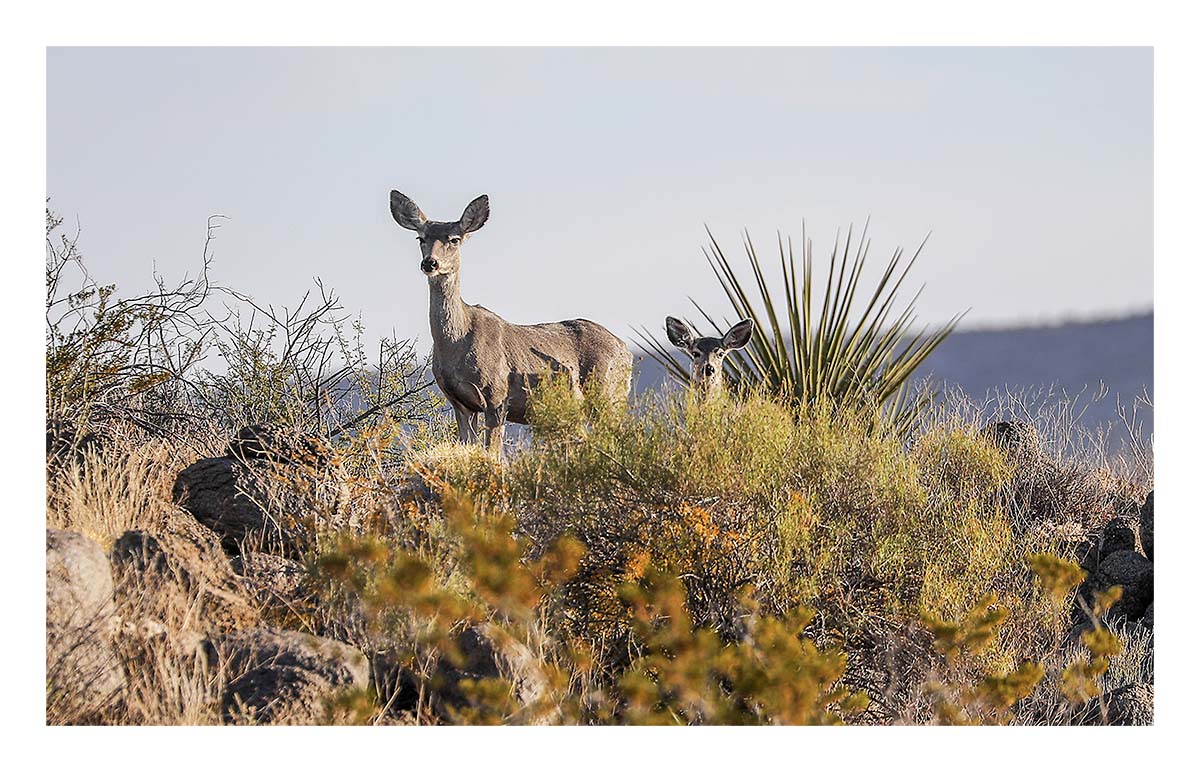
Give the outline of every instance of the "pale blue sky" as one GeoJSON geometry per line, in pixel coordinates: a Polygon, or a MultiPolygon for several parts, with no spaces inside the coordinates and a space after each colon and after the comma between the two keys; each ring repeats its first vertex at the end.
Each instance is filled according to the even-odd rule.
{"type": "Polygon", "coordinates": [[[914,285],[928,284],[918,306],[921,321],[938,322],[969,306],[971,326],[1145,310],[1152,302],[1152,55],[1149,49],[212,49],[51,49],[48,55],[48,178],[52,207],[82,227],[81,244],[96,277],[132,291],[148,287],[153,266],[170,279],[197,268],[208,214],[229,216],[215,244],[214,278],[270,303],[294,302],[318,275],[366,322],[370,333],[396,332],[428,343],[427,292],[416,241],[393,223],[386,204],[390,188],[404,190],[434,219],[454,219],[474,196],[490,194],[492,218],[464,249],[463,294],[520,324],[586,316],[629,338],[631,324],[660,328],[665,314],[687,314],[689,294],[722,310],[722,296],[700,253],[706,223],[731,250],[747,226],[763,251],[773,250],[776,229],[799,237],[802,217],[822,257],[840,226],[872,216],[872,276],[895,246],[915,247],[929,229],[934,235],[913,273],[914,285]]]}

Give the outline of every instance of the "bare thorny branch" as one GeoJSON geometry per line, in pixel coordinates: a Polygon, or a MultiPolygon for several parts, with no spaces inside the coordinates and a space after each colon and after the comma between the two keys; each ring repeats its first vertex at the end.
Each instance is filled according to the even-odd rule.
{"type": "Polygon", "coordinates": [[[77,244],[79,229],[71,236],[55,234],[63,221],[46,208],[47,416],[94,424],[122,419],[154,435],[173,435],[183,424],[223,436],[247,424],[273,424],[333,438],[369,423],[387,421],[410,424],[427,420],[441,407],[430,387],[427,362],[417,357],[412,342],[393,337],[380,339],[378,362],[368,361],[361,321],[355,320],[350,334],[344,329],[349,319],[337,295],[316,278],[316,293],[307,292],[296,305],[275,307],[210,279],[216,232],[227,218],[217,214],[208,219],[199,272],[172,285],[155,270],[153,291],[140,295],[117,299],[115,285],[101,286],[87,271],[77,244]],[[69,268],[79,271],[78,289],[68,292],[66,278],[69,268]]]}

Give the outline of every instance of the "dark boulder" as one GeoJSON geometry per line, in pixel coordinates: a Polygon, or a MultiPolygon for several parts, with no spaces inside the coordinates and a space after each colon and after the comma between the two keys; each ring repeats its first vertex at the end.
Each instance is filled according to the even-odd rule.
{"type": "Polygon", "coordinates": [[[302,509],[295,493],[286,486],[271,485],[276,478],[276,469],[270,461],[243,461],[227,457],[201,459],[178,473],[172,492],[174,500],[200,523],[217,533],[225,550],[231,554],[238,554],[245,548],[290,555],[302,552],[302,509]],[[268,510],[273,503],[276,510],[282,509],[287,522],[282,522],[268,510]]]}
{"type": "Polygon", "coordinates": [[[212,642],[212,656],[228,678],[222,704],[226,719],[230,721],[279,724],[317,724],[325,719],[329,702],[342,690],[367,688],[370,671],[366,657],[358,650],[344,643],[295,631],[278,631],[265,628],[255,628],[229,634],[212,642]]]}
{"type": "Polygon", "coordinates": [[[177,474],[172,498],[198,521],[218,534],[225,549],[233,556],[246,551],[266,552],[292,558],[299,557],[309,545],[314,517],[319,513],[332,528],[351,527],[349,495],[344,473],[334,464],[329,463],[329,453],[319,439],[253,425],[238,432],[224,457],[200,459],[177,474]]]}
{"type": "Polygon", "coordinates": [[[1101,562],[1114,552],[1131,550],[1137,551],[1136,521],[1129,519],[1118,517],[1109,521],[1105,526],[1101,534],[1098,555],[1101,562]]]}
{"type": "Polygon", "coordinates": [[[1101,562],[1098,573],[1099,590],[1116,585],[1122,586],[1123,596],[1111,613],[1125,616],[1131,620],[1139,619],[1153,600],[1153,566],[1148,559],[1132,550],[1123,550],[1112,553],[1101,562]]]}

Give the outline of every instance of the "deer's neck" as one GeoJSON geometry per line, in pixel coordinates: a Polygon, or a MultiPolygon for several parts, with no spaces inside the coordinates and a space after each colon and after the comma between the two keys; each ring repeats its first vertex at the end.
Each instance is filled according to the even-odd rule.
{"type": "Polygon", "coordinates": [[[434,276],[429,279],[430,295],[430,319],[432,336],[435,345],[458,342],[466,336],[468,331],[468,323],[465,306],[461,298],[459,276],[455,274],[434,276]]]}

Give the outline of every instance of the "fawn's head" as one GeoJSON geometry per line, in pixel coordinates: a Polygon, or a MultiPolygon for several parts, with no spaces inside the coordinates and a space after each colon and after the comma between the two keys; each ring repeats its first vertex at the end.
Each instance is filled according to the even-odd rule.
{"type": "Polygon", "coordinates": [[[666,317],[666,326],[668,337],[672,344],[686,352],[692,360],[691,381],[694,386],[703,392],[722,387],[723,360],[729,351],[742,348],[748,344],[755,325],[752,320],[746,319],[734,324],[722,337],[697,337],[685,323],[673,317],[666,317]]]}
{"type": "Polygon", "coordinates": [[[460,218],[453,222],[441,222],[428,220],[415,203],[402,193],[392,189],[390,196],[390,206],[393,217],[400,226],[417,233],[422,255],[420,269],[429,277],[452,275],[458,272],[461,260],[460,249],[471,233],[483,227],[489,217],[489,201],[486,195],[480,196],[469,203],[460,218]]]}

